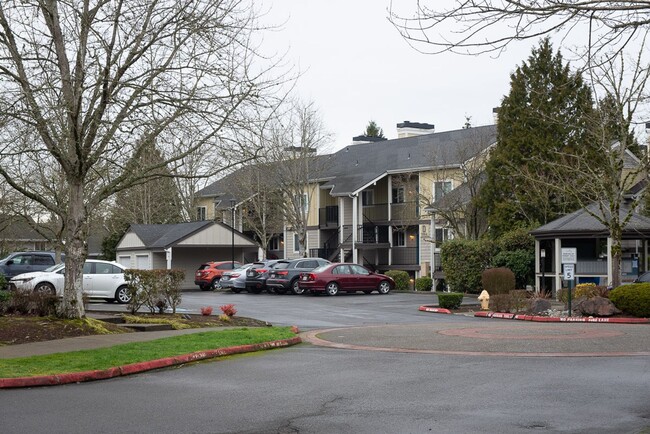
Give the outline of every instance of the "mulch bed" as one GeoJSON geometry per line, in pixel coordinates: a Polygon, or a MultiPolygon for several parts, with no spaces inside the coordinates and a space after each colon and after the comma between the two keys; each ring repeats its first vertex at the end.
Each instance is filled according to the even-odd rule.
{"type": "MultiPolygon", "coordinates": [[[[66,320],[55,318],[24,315],[8,315],[0,317],[0,346],[44,341],[81,336],[88,336],[97,334],[97,330],[87,323],[77,320],[66,320]]],[[[209,316],[197,315],[186,315],[186,319],[179,315],[163,314],[157,315],[142,314],[137,316],[145,318],[159,319],[163,318],[174,319],[196,328],[203,327],[235,326],[240,327],[253,327],[270,326],[266,322],[250,318],[234,316],[230,321],[221,321],[214,315],[209,316]]],[[[132,331],[110,323],[103,323],[104,327],[112,333],[128,333],[132,331]]]]}

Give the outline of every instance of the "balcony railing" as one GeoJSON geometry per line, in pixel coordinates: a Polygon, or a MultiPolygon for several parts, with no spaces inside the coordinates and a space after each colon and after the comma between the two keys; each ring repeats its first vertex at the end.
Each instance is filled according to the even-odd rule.
{"type": "Polygon", "coordinates": [[[408,202],[394,203],[391,204],[391,221],[400,221],[419,220],[419,205],[417,201],[408,202]]]}
{"type": "Polygon", "coordinates": [[[388,226],[364,225],[358,227],[358,236],[357,241],[366,244],[370,244],[389,243],[388,226]]]}
{"type": "Polygon", "coordinates": [[[392,265],[415,265],[419,263],[418,258],[418,251],[417,247],[394,247],[391,249],[392,255],[392,265]]]}
{"type": "Polygon", "coordinates": [[[319,227],[322,229],[337,228],[339,223],[339,206],[327,206],[323,208],[319,208],[319,227]]]}
{"type": "Polygon", "coordinates": [[[384,204],[363,205],[363,213],[364,221],[375,222],[388,220],[388,203],[382,203],[384,204]]]}

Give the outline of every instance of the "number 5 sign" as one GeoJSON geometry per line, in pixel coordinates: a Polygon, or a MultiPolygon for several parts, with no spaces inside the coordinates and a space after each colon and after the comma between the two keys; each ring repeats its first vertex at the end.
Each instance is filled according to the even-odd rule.
{"type": "Polygon", "coordinates": [[[573,264],[564,264],[563,267],[563,279],[569,281],[574,280],[575,265],[573,264]]]}

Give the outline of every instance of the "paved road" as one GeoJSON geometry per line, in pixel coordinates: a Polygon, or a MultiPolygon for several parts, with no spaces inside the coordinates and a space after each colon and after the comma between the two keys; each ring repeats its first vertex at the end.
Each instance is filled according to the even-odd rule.
{"type": "MultiPolygon", "coordinates": [[[[618,357],[525,357],[436,354],[329,348],[307,343],[291,348],[195,364],[178,369],[157,371],[100,382],[45,388],[0,391],[0,416],[2,432],[21,433],[119,432],[194,433],[465,433],[488,432],[515,433],[539,432],[560,433],[650,433],[650,358],[646,356],[618,357]]],[[[413,334],[428,328],[470,330],[484,323],[510,325],[514,323],[418,312],[417,307],[430,295],[392,294],[388,296],[292,297],[194,293],[184,295],[184,308],[235,303],[241,314],[284,324],[299,324],[302,328],[353,327],[324,333],[323,337],[354,344],[380,345],[388,339],[400,347],[412,343],[413,334]],[[382,335],[373,328],[361,326],[391,324],[382,335]]],[[[621,332],[616,325],[592,324],[593,330],[621,332]]],[[[636,326],[642,340],[650,331],[646,326],[636,326]]],[[[532,338],[527,344],[532,348],[540,343],[532,338]]],[[[458,335],[458,341],[474,338],[458,335]]]]}

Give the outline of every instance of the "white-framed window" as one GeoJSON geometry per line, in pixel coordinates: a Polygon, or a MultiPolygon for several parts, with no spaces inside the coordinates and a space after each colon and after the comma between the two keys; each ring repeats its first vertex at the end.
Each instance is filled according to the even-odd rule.
{"type": "Polygon", "coordinates": [[[402,186],[398,187],[393,187],[392,190],[392,203],[404,203],[405,201],[405,188],[402,186]]]}
{"type": "Polygon", "coordinates": [[[281,241],[279,236],[275,236],[270,239],[268,249],[271,250],[281,250],[281,241]]]}
{"type": "Polygon", "coordinates": [[[453,238],[449,229],[447,228],[436,228],[435,231],[435,239],[436,243],[441,243],[448,240],[453,238]]]}
{"type": "Polygon", "coordinates": [[[299,236],[297,233],[294,233],[294,253],[299,253],[300,249],[299,236]]]}
{"type": "Polygon", "coordinates": [[[307,193],[303,193],[295,196],[295,203],[298,208],[299,209],[306,214],[308,213],[309,209],[309,197],[307,193]]]}
{"type": "Polygon", "coordinates": [[[369,206],[374,205],[374,191],[372,190],[363,190],[362,193],[362,206],[369,206]]]}
{"type": "Polygon", "coordinates": [[[450,181],[437,181],[435,182],[434,183],[434,202],[438,201],[439,200],[445,195],[452,190],[452,182],[450,181]]]}
{"type": "Polygon", "coordinates": [[[393,247],[405,247],[406,245],[406,239],[405,232],[403,231],[393,231],[393,247]]]}
{"type": "Polygon", "coordinates": [[[198,207],[197,208],[197,219],[198,221],[202,221],[206,220],[206,211],[207,211],[205,206],[200,206],[198,207]]]}

